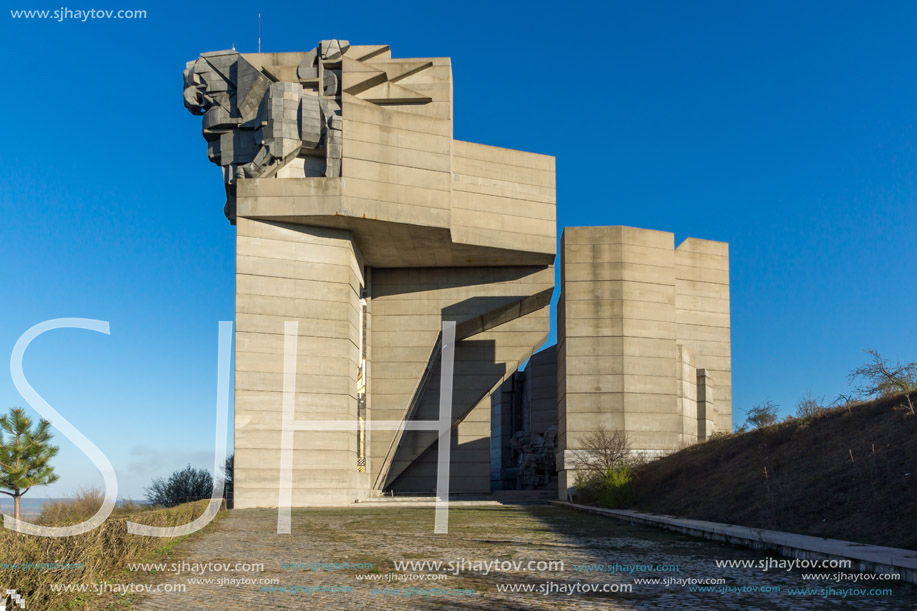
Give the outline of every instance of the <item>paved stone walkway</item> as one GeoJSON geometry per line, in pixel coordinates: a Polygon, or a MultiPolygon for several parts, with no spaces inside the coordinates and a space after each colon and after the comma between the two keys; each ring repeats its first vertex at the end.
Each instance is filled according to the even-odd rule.
{"type": "MultiPolygon", "coordinates": [[[[276,535],[276,511],[237,509],[203,535],[181,544],[168,562],[210,563],[264,563],[263,572],[219,570],[192,577],[215,580],[208,585],[189,583],[189,576],[171,573],[135,574],[137,583],[187,585],[185,593],[157,593],[122,602],[115,608],[148,611],[183,609],[450,609],[558,609],[685,610],[869,608],[874,609],[917,609],[917,588],[886,581],[836,582],[823,579],[805,580],[802,571],[717,568],[715,560],[766,560],[765,554],[552,506],[453,507],[448,535],[433,535],[433,509],[400,507],[293,510],[292,535],[276,535]],[[429,581],[430,570],[395,570],[394,561],[464,561],[502,562],[563,561],[564,569],[547,571],[497,568],[485,575],[481,567],[467,566],[458,576],[444,570],[445,580],[429,581]],[[688,585],[665,585],[664,580],[702,580],[721,577],[726,583],[712,585],[715,591],[691,592],[688,585]],[[632,573],[576,570],[574,565],[645,565],[632,573]],[[314,563],[372,564],[372,568],[310,569],[314,563]],[[277,579],[278,585],[228,585],[230,579],[277,579]],[[563,593],[594,586],[613,590],[632,585],[632,592],[563,593]],[[834,594],[790,595],[788,588],[834,589],[834,594]],[[854,588],[866,591],[872,588],[891,588],[891,595],[850,594],[854,588]],[[677,565],[678,571],[649,571],[647,565],[677,565]],[[532,592],[501,592],[499,586],[530,587],[532,592]],[[773,592],[736,592],[741,588],[771,588],[773,592]],[[459,597],[454,591],[474,589],[474,594],[459,597]],[[637,580],[658,579],[658,584],[633,583],[637,580]],[[437,593],[426,597],[421,590],[439,589],[437,593]],[[299,563],[301,568],[283,568],[284,563],[299,563]],[[378,581],[357,578],[367,575],[378,581]]],[[[835,573],[837,569],[817,570],[835,573]]]]}

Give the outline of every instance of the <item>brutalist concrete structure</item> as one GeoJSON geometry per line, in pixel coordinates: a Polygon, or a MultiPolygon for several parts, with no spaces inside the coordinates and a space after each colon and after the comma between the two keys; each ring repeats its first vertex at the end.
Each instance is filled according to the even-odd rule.
{"type": "Polygon", "coordinates": [[[583,438],[598,427],[626,432],[632,450],[653,458],[707,438],[716,430],[731,431],[731,370],[728,247],[726,243],[688,238],[676,248],[673,233],[625,227],[567,227],[561,238],[561,291],[558,307],[557,345],[558,439],[558,467],[561,499],[576,475],[571,471],[571,453],[581,451],[583,438]]]}
{"type": "MultiPolygon", "coordinates": [[[[359,46],[332,39],[302,53],[241,54],[234,51],[204,53],[185,70],[185,105],[202,118],[209,158],[221,168],[227,193],[225,212],[236,228],[235,507],[277,505],[281,457],[284,321],[299,323],[295,420],[435,420],[439,388],[438,339],[444,319],[460,323],[455,353],[451,490],[458,493],[490,492],[490,394],[547,338],[556,246],[554,158],[453,140],[451,67],[449,58],[393,58],[388,45],[359,46]]],[[[436,432],[361,431],[294,432],[292,505],[341,504],[387,491],[427,494],[435,489],[436,432]]]]}
{"type": "Polygon", "coordinates": [[[192,113],[202,115],[208,158],[221,169],[226,195],[225,213],[236,230],[235,425],[235,507],[283,505],[285,492],[294,506],[335,505],[386,493],[429,494],[436,489],[437,434],[431,431],[371,430],[372,422],[438,419],[442,322],[456,321],[452,407],[451,492],[483,495],[499,488],[567,487],[574,477],[563,460],[587,431],[600,424],[625,430],[638,451],[661,454],[730,426],[728,260],[724,244],[690,239],[675,249],[672,234],[616,227],[565,230],[557,346],[537,354],[523,373],[517,371],[548,338],[556,246],[554,158],[453,139],[451,66],[448,58],[395,58],[387,45],[360,46],[327,39],[308,52],[245,54],[232,50],[201,54],[184,72],[184,102],[192,113]],[[289,428],[289,421],[353,422],[353,430],[320,431],[289,428]],[[296,353],[285,353],[287,322],[296,323],[296,353]],[[295,406],[284,404],[284,390],[295,383],[295,406]],[[281,466],[292,456],[291,473],[281,466]]]}
{"type": "Polygon", "coordinates": [[[652,459],[709,437],[716,431],[731,431],[731,372],[728,244],[689,238],[676,248],[672,233],[625,227],[567,227],[561,239],[561,283],[557,314],[557,345],[536,353],[523,371],[517,372],[492,395],[492,489],[557,489],[563,499],[576,480],[575,465],[588,456],[586,437],[600,428],[625,432],[632,452],[652,459]]]}

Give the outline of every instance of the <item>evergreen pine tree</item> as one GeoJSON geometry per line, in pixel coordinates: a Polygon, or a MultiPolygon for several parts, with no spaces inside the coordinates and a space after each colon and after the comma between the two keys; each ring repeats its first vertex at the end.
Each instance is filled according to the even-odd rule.
{"type": "Polygon", "coordinates": [[[33,487],[51,484],[59,479],[48,462],[57,454],[59,448],[49,444],[52,435],[49,430],[51,424],[43,418],[32,431],[32,421],[22,408],[11,408],[9,414],[0,417],[0,491],[14,498],[14,517],[20,520],[20,499],[33,487]]]}

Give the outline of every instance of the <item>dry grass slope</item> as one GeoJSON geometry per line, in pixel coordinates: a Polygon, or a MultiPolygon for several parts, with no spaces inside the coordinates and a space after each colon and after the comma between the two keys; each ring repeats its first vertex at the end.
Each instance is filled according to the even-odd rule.
{"type": "MultiPolygon", "coordinates": [[[[209,503],[205,500],[168,509],[142,509],[138,506],[120,508],[99,528],[76,537],[52,538],[29,536],[0,528],[0,587],[15,589],[27,599],[27,609],[56,610],[92,606],[96,597],[92,594],[53,593],[49,584],[88,584],[112,580],[125,573],[127,563],[141,560],[173,546],[179,539],[146,537],[129,534],[126,529],[127,520],[155,526],[175,526],[189,523],[202,514],[209,503]],[[67,564],[83,564],[83,569],[29,570],[2,568],[7,563],[22,565],[28,563],[67,564]]],[[[46,506],[38,522],[56,526],[77,523],[91,516],[101,504],[101,495],[96,491],[86,491],[73,501],[46,506]]],[[[124,582],[132,581],[131,577],[125,577],[124,582]]]]}
{"type": "MultiPolygon", "coordinates": [[[[879,400],[830,409],[818,415],[784,422],[746,433],[717,437],[646,465],[638,470],[638,499],[632,507],[644,511],[917,550],[917,535],[912,517],[917,514],[917,415],[908,412],[904,395],[879,400]]],[[[917,403],[917,392],[910,397],[917,403]]]]}

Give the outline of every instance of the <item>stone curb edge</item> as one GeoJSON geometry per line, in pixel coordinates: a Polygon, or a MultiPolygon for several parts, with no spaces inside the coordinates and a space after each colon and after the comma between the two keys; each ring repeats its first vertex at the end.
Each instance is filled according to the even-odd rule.
{"type": "Polygon", "coordinates": [[[554,505],[657,527],[689,535],[777,553],[783,556],[801,559],[848,559],[853,561],[853,568],[860,571],[881,574],[900,574],[902,582],[917,584],[917,551],[856,543],[847,541],[718,523],[629,510],[600,508],[557,500],[550,503],[554,505]]]}

